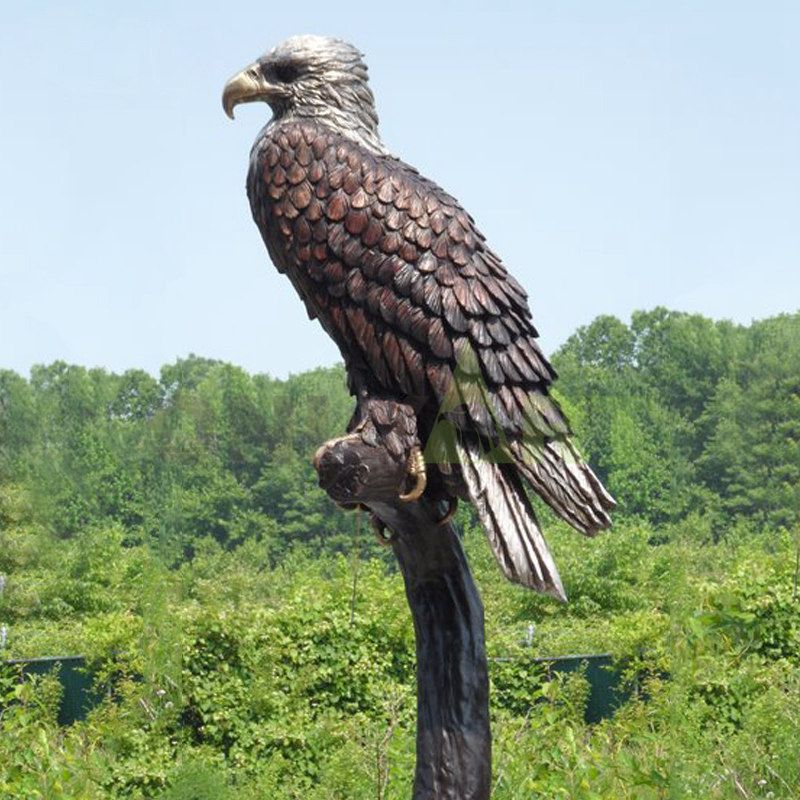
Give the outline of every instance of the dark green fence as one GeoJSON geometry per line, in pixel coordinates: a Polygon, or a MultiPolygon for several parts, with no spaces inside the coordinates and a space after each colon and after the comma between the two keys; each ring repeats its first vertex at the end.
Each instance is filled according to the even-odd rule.
{"type": "Polygon", "coordinates": [[[87,713],[103,699],[92,689],[92,677],[86,669],[84,656],[64,656],[29,659],[18,659],[6,661],[5,665],[19,673],[21,680],[30,675],[57,674],[63,688],[57,722],[61,725],[69,725],[78,720],[84,719],[87,713]]]}
{"type": "MultiPolygon", "coordinates": [[[[631,695],[622,684],[620,672],[614,665],[612,656],[608,654],[594,655],[577,655],[533,659],[534,663],[541,666],[546,677],[559,673],[568,673],[584,670],[590,689],[585,712],[585,722],[594,723],[611,716],[631,695]]],[[[63,688],[58,720],[60,725],[68,725],[85,718],[86,714],[101,701],[102,696],[92,688],[92,677],[87,670],[84,656],[65,656],[31,659],[19,659],[4,662],[7,666],[17,670],[22,678],[28,675],[41,675],[56,672],[63,688]]],[[[507,661],[512,659],[497,658],[491,661],[507,661]]]]}
{"type": "MultiPolygon", "coordinates": [[[[588,723],[595,723],[610,717],[631,696],[631,691],[623,686],[620,670],[614,664],[613,657],[609,654],[587,654],[555,657],[536,658],[529,660],[543,670],[545,678],[549,679],[559,673],[570,673],[583,670],[589,686],[589,695],[583,718],[588,723]]],[[[511,658],[494,658],[489,661],[508,662],[516,660],[511,658]]]]}
{"type": "Polygon", "coordinates": [[[543,665],[547,674],[562,673],[570,673],[585,669],[585,676],[589,684],[590,690],[584,715],[586,723],[595,723],[612,715],[630,696],[630,691],[626,691],[622,684],[620,671],[614,666],[612,655],[608,654],[598,655],[574,655],[559,657],[535,659],[543,665]]]}

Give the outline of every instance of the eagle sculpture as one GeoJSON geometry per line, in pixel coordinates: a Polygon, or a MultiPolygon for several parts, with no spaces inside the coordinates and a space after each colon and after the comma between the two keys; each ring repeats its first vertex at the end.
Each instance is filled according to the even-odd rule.
{"type": "Polygon", "coordinates": [[[538,345],[526,294],[455,199],[386,149],[378,132],[378,119],[363,57],[351,44],[330,37],[300,36],[287,39],[231,79],[224,88],[223,107],[230,118],[237,103],[268,102],[274,114],[252,147],[246,186],[252,213],[275,267],[289,277],[312,319],[316,318],[340,348],[357,408],[350,426],[357,427],[370,398],[397,398],[414,410],[418,440],[410,458],[410,480],[416,485],[403,499],[417,499],[427,483],[445,498],[465,498],[473,503],[503,572],[509,579],[565,600],[563,587],[525,488],[530,488],[570,525],[588,537],[609,526],[613,500],[570,441],[570,427],[549,389],[556,375],[538,345]],[[453,434],[443,446],[449,458],[421,457],[421,450],[444,419],[453,434]]]}

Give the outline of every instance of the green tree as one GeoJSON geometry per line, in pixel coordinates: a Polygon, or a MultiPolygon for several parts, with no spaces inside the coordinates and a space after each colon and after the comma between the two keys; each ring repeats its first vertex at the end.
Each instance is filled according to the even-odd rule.
{"type": "Polygon", "coordinates": [[[749,515],[762,524],[794,526],[800,507],[800,315],[780,317],[754,324],[749,333],[745,357],[736,372],[736,377],[720,382],[704,420],[711,432],[700,462],[701,474],[707,486],[721,497],[723,509],[729,513],[749,515]]]}

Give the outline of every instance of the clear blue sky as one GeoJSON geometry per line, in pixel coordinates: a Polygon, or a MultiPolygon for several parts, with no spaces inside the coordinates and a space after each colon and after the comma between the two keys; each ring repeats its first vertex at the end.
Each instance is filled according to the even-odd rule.
{"type": "Polygon", "coordinates": [[[620,315],[659,304],[744,321],[800,307],[800,4],[794,2],[414,2],[378,3],[320,2],[32,2],[4,6],[0,40],[0,366],[26,372],[33,363],[62,359],[119,370],[137,365],[151,370],[191,351],[278,375],[336,361],[337,353],[317,324],[309,322],[286,279],[274,272],[251,220],[243,187],[250,144],[267,117],[265,105],[241,107],[233,124],[220,108],[221,86],[230,75],[283,37],[306,32],[333,34],[353,41],[366,53],[387,145],[459,198],[530,293],[534,315],[547,351],[600,312],[620,315]]]}

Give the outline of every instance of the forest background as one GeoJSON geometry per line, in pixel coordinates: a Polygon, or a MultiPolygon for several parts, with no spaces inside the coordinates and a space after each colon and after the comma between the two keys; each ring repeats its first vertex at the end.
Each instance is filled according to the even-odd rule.
{"type": "MultiPolygon", "coordinates": [[[[0,797],[82,798],[398,798],[408,796],[414,756],[414,655],[411,622],[392,555],[371,537],[365,518],[338,510],[317,487],[310,457],[318,444],[343,431],[352,408],[341,367],[318,369],[281,380],[192,355],[162,368],[158,378],[140,369],[117,374],[58,362],[33,368],[28,376],[0,370],[0,659],[85,653],[103,702],[84,720],[66,728],[56,725],[59,686],[51,677],[20,682],[13,668],[0,670],[0,797]]],[[[628,324],[607,315],[580,329],[554,354],[558,396],[572,421],[580,447],[620,503],[611,532],[584,540],[543,510],[541,514],[571,602],[565,606],[505,583],[468,508],[459,510],[458,523],[486,605],[498,798],[796,798],[800,793],[800,606],[798,598],[798,513],[800,509],[800,314],[778,316],[745,326],[659,308],[635,313],[628,324]],[[611,652],[632,695],[613,717],[593,725],[584,722],[585,677],[546,677],[534,663],[536,656],[611,652]]]]}

